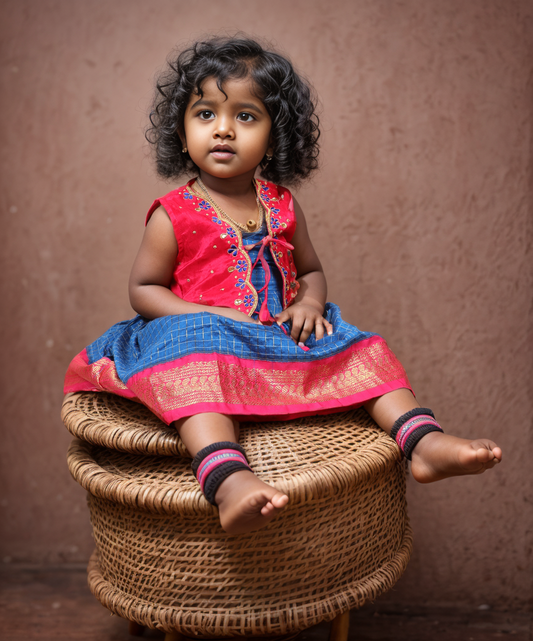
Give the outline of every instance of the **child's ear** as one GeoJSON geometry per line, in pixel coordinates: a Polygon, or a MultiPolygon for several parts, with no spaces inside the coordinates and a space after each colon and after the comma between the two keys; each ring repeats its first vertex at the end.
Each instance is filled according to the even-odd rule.
{"type": "Polygon", "coordinates": [[[265,155],[271,157],[273,156],[274,150],[274,143],[273,139],[272,130],[269,137],[268,147],[265,155]]]}
{"type": "Polygon", "coordinates": [[[182,146],[182,153],[187,153],[187,143],[186,138],[184,134],[178,131],[178,133],[182,146]]]}

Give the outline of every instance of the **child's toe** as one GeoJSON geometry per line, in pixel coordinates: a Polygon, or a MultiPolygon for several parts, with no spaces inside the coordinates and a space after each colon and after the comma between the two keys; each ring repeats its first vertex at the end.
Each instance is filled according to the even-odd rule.
{"type": "Polygon", "coordinates": [[[479,462],[487,462],[491,461],[495,458],[496,454],[494,450],[499,450],[494,442],[482,439],[484,440],[476,440],[470,442],[470,448],[474,451],[476,460],[479,462]]]}
{"type": "Polygon", "coordinates": [[[264,516],[268,516],[275,509],[271,502],[269,501],[263,506],[261,510],[261,514],[264,516]]]}
{"type": "Polygon", "coordinates": [[[483,447],[479,447],[476,451],[476,458],[479,463],[490,463],[494,459],[494,455],[490,449],[483,447]]]}
{"type": "Polygon", "coordinates": [[[284,507],[288,504],[289,500],[288,496],[284,494],[280,493],[278,493],[272,497],[271,501],[274,507],[278,509],[280,509],[284,507]]]}

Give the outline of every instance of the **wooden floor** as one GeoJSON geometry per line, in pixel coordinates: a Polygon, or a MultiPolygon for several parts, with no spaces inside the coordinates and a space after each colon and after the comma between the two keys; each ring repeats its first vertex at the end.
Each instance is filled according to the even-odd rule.
{"type": "MultiPolygon", "coordinates": [[[[132,641],[137,638],[129,636],[127,622],[111,614],[96,601],[87,588],[85,570],[80,568],[68,568],[39,570],[10,568],[0,571],[0,640],[5,641],[132,641]]],[[[379,603],[351,613],[350,641],[490,641],[494,639],[507,639],[515,641],[533,641],[531,615],[486,611],[452,610],[443,608],[400,610],[379,603]]],[[[298,637],[298,641],[328,641],[329,625],[323,624],[304,632],[298,637]]],[[[163,639],[163,633],[147,630],[141,639],[163,639]]]]}

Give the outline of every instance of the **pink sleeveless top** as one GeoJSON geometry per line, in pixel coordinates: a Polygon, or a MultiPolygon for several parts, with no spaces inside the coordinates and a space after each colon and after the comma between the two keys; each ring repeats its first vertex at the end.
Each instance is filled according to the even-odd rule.
{"type": "MultiPolygon", "coordinates": [[[[170,289],[183,300],[200,304],[233,308],[251,316],[258,306],[258,295],[251,282],[252,265],[238,228],[219,216],[209,203],[200,197],[190,188],[196,178],[154,202],[148,213],[146,223],[158,206],[163,206],[171,220],[178,245],[178,255],[170,289]]],[[[284,309],[289,306],[296,296],[299,286],[290,244],[296,225],[292,196],[288,189],[268,182],[256,180],[256,188],[265,210],[267,234],[263,240],[263,248],[268,245],[282,277],[284,292],[284,309]]]]}

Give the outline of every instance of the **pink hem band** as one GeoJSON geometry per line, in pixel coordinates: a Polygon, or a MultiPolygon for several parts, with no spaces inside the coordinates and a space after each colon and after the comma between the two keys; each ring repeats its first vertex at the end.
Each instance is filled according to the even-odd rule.
{"type": "MultiPolygon", "coordinates": [[[[198,403],[185,407],[176,408],[158,415],[168,425],[173,422],[187,417],[202,413],[216,413],[229,414],[239,421],[255,421],[253,422],[291,420],[307,416],[330,414],[360,407],[367,401],[398,389],[405,388],[412,391],[409,382],[406,378],[398,380],[393,383],[385,383],[360,393],[348,397],[340,398],[327,402],[318,402],[305,404],[285,405],[268,405],[252,407],[248,405],[213,402],[198,403]]],[[[151,411],[156,411],[152,406],[151,411]]]]}

